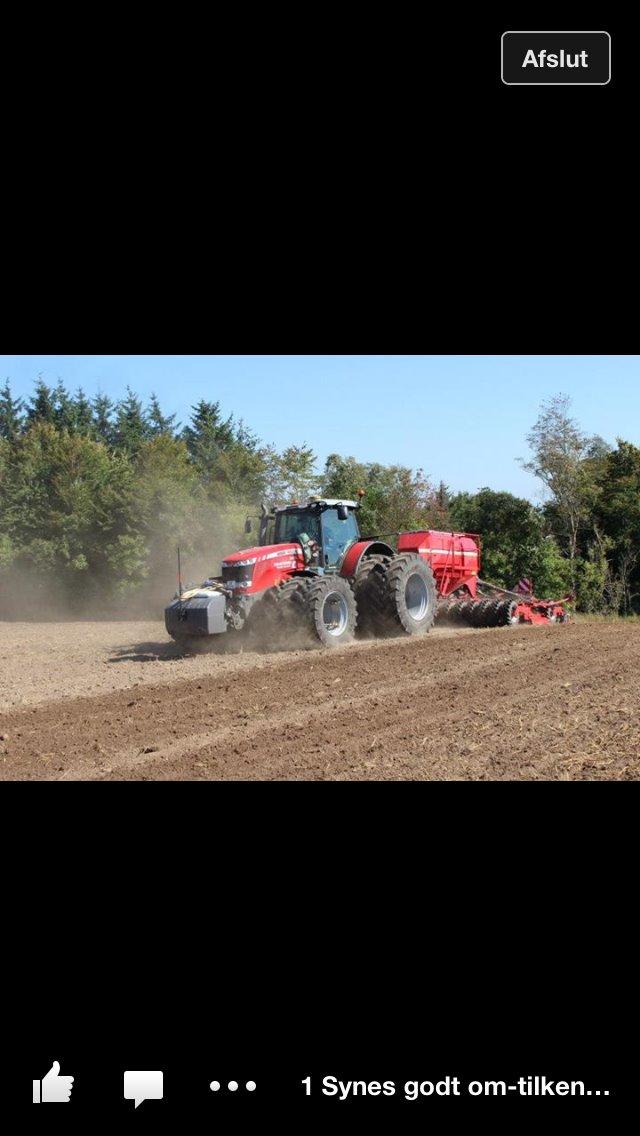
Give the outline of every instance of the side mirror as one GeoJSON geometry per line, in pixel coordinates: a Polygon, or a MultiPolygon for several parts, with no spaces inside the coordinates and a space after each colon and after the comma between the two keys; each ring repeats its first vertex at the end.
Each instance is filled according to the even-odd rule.
{"type": "Polygon", "coordinates": [[[338,517],[340,521],[348,521],[349,517],[349,512],[348,508],[344,505],[340,505],[338,508],[338,517]]]}
{"type": "Polygon", "coordinates": [[[252,520],[248,518],[246,521],[244,530],[246,535],[250,535],[253,531],[253,527],[252,520]]]}

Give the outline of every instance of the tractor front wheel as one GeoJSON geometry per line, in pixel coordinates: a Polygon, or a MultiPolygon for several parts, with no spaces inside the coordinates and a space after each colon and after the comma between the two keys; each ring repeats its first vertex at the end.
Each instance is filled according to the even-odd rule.
{"type": "Polygon", "coordinates": [[[353,592],[347,581],[339,577],[320,577],[310,582],[307,594],[307,607],[312,630],[324,646],[333,648],[349,644],[354,639],[357,622],[357,603],[353,592]]]}

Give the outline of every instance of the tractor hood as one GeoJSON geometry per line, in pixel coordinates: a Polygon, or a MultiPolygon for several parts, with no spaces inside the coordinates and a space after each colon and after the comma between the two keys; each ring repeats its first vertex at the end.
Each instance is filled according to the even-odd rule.
{"type": "Polygon", "coordinates": [[[305,562],[303,550],[299,543],[248,548],[225,559],[222,566],[222,580],[226,589],[238,595],[256,595],[269,589],[280,585],[294,573],[304,570],[305,562]]]}

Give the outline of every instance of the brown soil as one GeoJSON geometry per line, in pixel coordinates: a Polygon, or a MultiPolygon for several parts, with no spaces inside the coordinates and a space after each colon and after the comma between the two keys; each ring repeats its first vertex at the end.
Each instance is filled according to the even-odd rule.
{"type": "Polygon", "coordinates": [[[181,659],[158,624],[0,624],[0,780],[636,780],[640,775],[640,624],[583,623],[563,627],[487,631],[435,632],[425,640],[366,643],[338,652],[311,651],[181,659]]]}

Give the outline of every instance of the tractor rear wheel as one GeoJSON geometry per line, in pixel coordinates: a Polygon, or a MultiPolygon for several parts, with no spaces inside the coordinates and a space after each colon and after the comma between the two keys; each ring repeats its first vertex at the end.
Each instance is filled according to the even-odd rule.
{"type": "Polygon", "coordinates": [[[358,631],[367,636],[383,635],[385,628],[385,615],[387,592],[387,575],[391,557],[375,555],[364,560],[361,564],[355,580],[354,588],[358,612],[358,631]]]}
{"type": "Polygon", "coordinates": [[[401,554],[390,563],[387,579],[387,613],[391,620],[407,634],[413,636],[426,635],[431,629],[436,617],[438,602],[437,588],[432,570],[428,564],[418,556],[409,554],[401,554]]]}

